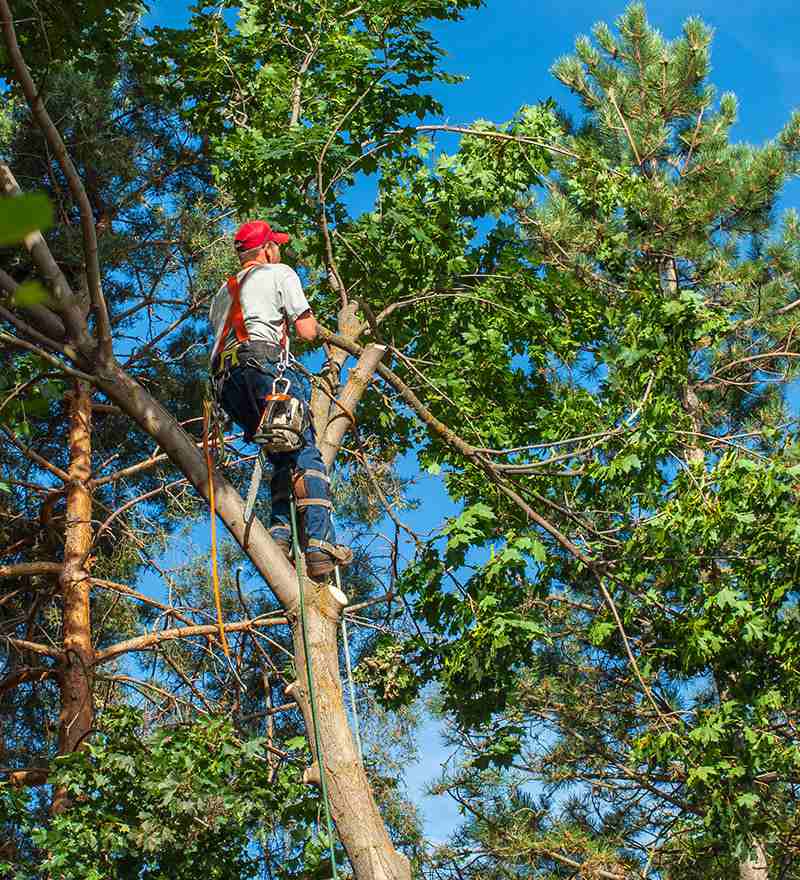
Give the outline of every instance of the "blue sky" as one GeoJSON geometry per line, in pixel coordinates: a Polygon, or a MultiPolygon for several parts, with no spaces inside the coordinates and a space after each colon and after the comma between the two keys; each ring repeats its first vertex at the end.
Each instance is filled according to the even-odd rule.
{"type": "MultiPolygon", "coordinates": [[[[562,104],[571,103],[568,92],[547,72],[556,58],[571,51],[576,35],[589,32],[595,21],[612,21],[624,10],[624,2],[566,0],[556,3],[538,3],[531,0],[490,0],[481,10],[469,12],[462,23],[436,23],[432,31],[448,54],[446,69],[469,76],[465,84],[436,90],[444,105],[446,118],[461,123],[482,117],[498,121],[509,118],[522,104],[553,97],[562,104]]],[[[733,91],[740,97],[742,121],[736,131],[742,139],[758,142],[773,136],[796,105],[797,83],[800,73],[800,55],[796,49],[800,32],[800,5],[786,0],[764,4],[751,0],[732,3],[719,0],[661,0],[646,4],[650,20],[667,38],[678,36],[682,22],[689,16],[699,16],[715,29],[712,78],[721,91],[733,91]]],[[[177,0],[153,0],[148,21],[178,27],[186,22],[188,4],[177,0]]]]}
{"type": "MultiPolygon", "coordinates": [[[[478,118],[500,121],[509,119],[519,107],[551,97],[570,112],[578,111],[573,98],[548,72],[555,59],[571,51],[577,34],[588,33],[597,20],[612,22],[624,10],[624,2],[561,0],[557,3],[537,3],[527,0],[490,0],[483,9],[469,13],[461,24],[436,24],[432,30],[447,53],[444,69],[469,77],[461,86],[437,87],[435,93],[445,108],[445,119],[452,123],[467,123],[478,118]]],[[[661,0],[647,4],[649,19],[668,38],[679,36],[682,22],[689,16],[699,16],[715,29],[711,77],[720,92],[733,91],[740,100],[740,119],[733,136],[757,144],[775,136],[799,103],[797,85],[800,75],[800,6],[786,0],[764,4],[749,0],[734,3],[717,0],[661,0]]],[[[426,816],[427,833],[441,840],[459,819],[453,803],[438,797],[435,802],[421,796],[424,786],[437,776],[446,754],[440,745],[436,723],[426,722],[420,736],[420,762],[406,773],[409,786],[426,816]]],[[[414,527],[424,531],[440,523],[445,501],[431,478],[425,477],[420,493],[437,521],[427,521],[423,511],[414,515],[414,527]]],[[[179,27],[185,22],[187,3],[153,2],[150,22],[179,27]]],[[[783,203],[787,206],[800,206],[800,185],[796,182],[787,189],[783,203]]]]}

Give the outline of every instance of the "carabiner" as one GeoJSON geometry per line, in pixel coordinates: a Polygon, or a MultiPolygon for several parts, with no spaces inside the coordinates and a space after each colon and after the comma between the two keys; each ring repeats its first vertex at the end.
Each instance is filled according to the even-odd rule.
{"type": "Polygon", "coordinates": [[[279,376],[273,380],[272,392],[271,396],[283,396],[290,397],[291,382],[287,377],[279,376]],[[280,391],[278,386],[281,382],[285,385],[284,390],[280,391]]]}

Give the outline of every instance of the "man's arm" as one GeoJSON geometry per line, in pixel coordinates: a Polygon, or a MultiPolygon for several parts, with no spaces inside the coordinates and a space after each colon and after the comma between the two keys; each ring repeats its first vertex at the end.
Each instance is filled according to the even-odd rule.
{"type": "Polygon", "coordinates": [[[294,325],[295,331],[300,338],[306,341],[311,342],[317,338],[318,332],[318,326],[312,311],[308,310],[296,318],[294,325]]]}

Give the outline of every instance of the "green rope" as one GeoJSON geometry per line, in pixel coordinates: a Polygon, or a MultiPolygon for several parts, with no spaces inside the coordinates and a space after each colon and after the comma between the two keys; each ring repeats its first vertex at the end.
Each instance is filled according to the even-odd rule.
{"type": "Polygon", "coordinates": [[[328,837],[333,880],[338,880],[338,876],[334,845],[334,832],[330,809],[325,769],[320,739],[316,700],[316,692],[313,679],[312,663],[309,650],[306,621],[304,593],[305,581],[305,567],[299,544],[295,500],[290,480],[289,500],[290,504],[290,517],[294,557],[299,586],[301,628],[305,660],[306,672],[313,726],[315,753],[319,772],[328,837]]]}

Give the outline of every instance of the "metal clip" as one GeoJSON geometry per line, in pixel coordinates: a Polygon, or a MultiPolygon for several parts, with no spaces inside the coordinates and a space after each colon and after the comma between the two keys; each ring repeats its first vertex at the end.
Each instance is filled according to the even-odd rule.
{"type": "Polygon", "coordinates": [[[286,399],[291,397],[290,391],[291,387],[291,383],[289,379],[283,376],[279,376],[274,379],[271,394],[267,396],[267,399],[286,399]],[[279,389],[279,385],[282,383],[284,387],[282,392],[279,389]]]}

